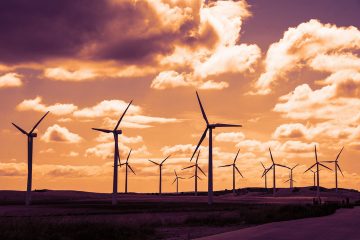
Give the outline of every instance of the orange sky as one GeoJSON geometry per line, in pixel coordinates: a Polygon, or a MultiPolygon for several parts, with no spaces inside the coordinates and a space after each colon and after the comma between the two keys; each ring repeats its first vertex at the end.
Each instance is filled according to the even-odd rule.
{"type": "MultiPolygon", "coordinates": [[[[319,160],[334,160],[341,147],[345,147],[340,159],[340,165],[346,178],[339,176],[339,187],[360,189],[360,162],[357,158],[360,150],[360,58],[359,3],[355,0],[343,4],[338,1],[274,1],[197,1],[164,0],[152,1],[88,1],[75,3],[71,1],[56,1],[50,4],[46,0],[35,3],[8,0],[0,10],[0,26],[6,34],[0,37],[0,159],[0,177],[1,189],[25,190],[26,184],[27,165],[26,138],[10,124],[14,122],[27,130],[47,111],[51,112],[40,125],[34,145],[33,188],[64,189],[104,192],[112,192],[112,157],[113,145],[111,137],[92,131],[92,127],[112,128],[130,100],[135,100],[119,127],[124,131],[119,143],[122,160],[133,149],[130,162],[137,175],[129,175],[129,191],[154,192],[158,190],[158,168],[147,160],[159,161],[172,153],[164,168],[163,191],[175,191],[173,169],[184,177],[191,177],[193,172],[179,170],[189,164],[189,159],[205,127],[195,94],[198,90],[210,122],[242,124],[243,128],[215,129],[214,134],[214,190],[232,188],[231,168],[218,169],[220,165],[231,163],[238,149],[241,149],[237,164],[245,179],[237,178],[237,187],[263,186],[261,161],[268,167],[271,161],[267,149],[271,147],[276,162],[290,166],[301,164],[294,172],[295,186],[307,186],[312,184],[312,175],[304,172],[314,161],[314,144],[318,147],[319,160]]],[[[323,169],[321,173],[321,186],[334,187],[334,173],[323,169]]],[[[207,139],[203,142],[199,165],[207,171],[207,139]]],[[[279,169],[277,185],[281,187],[287,186],[288,171],[279,169]]],[[[182,180],[179,191],[193,190],[193,180],[182,180]]],[[[120,168],[119,191],[123,191],[124,168],[120,168]]],[[[207,182],[205,178],[200,183],[199,190],[206,190],[207,182]]]]}

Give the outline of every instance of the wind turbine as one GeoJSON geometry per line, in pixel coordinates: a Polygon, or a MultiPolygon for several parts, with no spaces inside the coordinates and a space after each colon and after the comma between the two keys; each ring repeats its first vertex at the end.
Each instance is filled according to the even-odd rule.
{"type": "Polygon", "coordinates": [[[200,170],[202,172],[205,177],[206,175],[202,169],[198,166],[198,162],[200,151],[201,150],[199,150],[197,155],[195,164],[184,168],[182,170],[188,169],[194,167],[195,167],[195,174],[189,178],[194,178],[195,180],[195,196],[197,196],[197,180],[200,179],[201,181],[201,179],[198,175],[198,170],[200,170]]]}
{"type": "Polygon", "coordinates": [[[174,170],[175,176],[176,176],[173,182],[172,183],[173,185],[176,181],[176,194],[178,194],[178,191],[179,179],[185,179],[183,177],[179,177],[176,172],[176,170],[174,170]]]}
{"type": "Polygon", "coordinates": [[[332,171],[332,170],[318,161],[317,154],[317,149],[315,144],[315,158],[316,162],[304,172],[304,173],[310,170],[315,166],[316,166],[317,184],[317,191],[316,196],[319,197],[319,182],[320,178],[319,173],[319,165],[328,169],[332,171]]]}
{"type": "Polygon", "coordinates": [[[300,164],[297,164],[293,167],[288,169],[290,170],[289,179],[284,182],[290,182],[290,190],[294,189],[293,188],[293,182],[297,182],[294,180],[293,179],[293,170],[300,164]]]}
{"type": "Polygon", "coordinates": [[[162,192],[162,166],[164,163],[171,155],[170,155],[164,159],[160,164],[151,160],[148,160],[154,164],[159,166],[160,173],[159,184],[159,193],[161,196],[162,192]]]}
{"type": "Polygon", "coordinates": [[[272,161],[272,165],[265,171],[264,170],[263,176],[267,174],[267,172],[269,172],[272,168],[273,170],[273,194],[275,197],[276,189],[276,174],[275,176],[276,170],[276,166],[277,166],[285,168],[289,168],[288,169],[290,168],[284,165],[278,164],[274,162],[273,158],[270,147],[269,149],[270,155],[272,161]]]}
{"type": "Polygon", "coordinates": [[[236,165],[236,162],[240,149],[239,149],[232,164],[231,164],[220,166],[218,167],[228,167],[232,166],[233,170],[233,193],[235,196],[235,170],[239,173],[242,178],[243,178],[243,176],[239,170],[236,165]]]}
{"type": "Polygon", "coordinates": [[[338,165],[338,160],[340,155],[342,152],[344,148],[343,146],[342,148],[338,154],[335,160],[336,161],[323,161],[321,162],[330,163],[334,163],[335,167],[335,178],[336,188],[336,192],[338,192],[338,178],[337,174],[338,170],[339,168],[339,170],[343,177],[344,177],[343,173],[342,172],[339,163],[338,165]]]}
{"type": "Polygon", "coordinates": [[[262,162],[260,162],[262,166],[264,169],[261,179],[262,178],[265,176],[265,188],[267,191],[267,175],[268,171],[266,170],[268,170],[264,165],[262,162]]]}
{"type": "Polygon", "coordinates": [[[44,114],[43,116],[34,126],[31,130],[30,132],[27,132],[20,127],[14,123],[11,124],[16,127],[20,132],[26,135],[27,135],[28,141],[28,172],[27,185],[27,189],[25,203],[27,206],[31,204],[31,199],[32,179],[32,169],[33,149],[33,138],[37,137],[37,133],[34,133],[34,131],[45,117],[48,115],[49,111],[44,114]]]}
{"type": "Polygon", "coordinates": [[[209,152],[208,173],[208,203],[210,206],[213,202],[213,165],[212,158],[213,160],[212,151],[212,133],[213,129],[217,128],[218,127],[243,127],[240,125],[230,124],[226,124],[220,123],[210,124],[208,120],[202,105],[201,102],[200,98],[197,92],[196,93],[197,97],[203,117],[206,123],[206,127],[204,132],[201,137],[190,160],[191,161],[195,154],[197,150],[203,141],[206,136],[208,131],[209,131],[209,152]]]}
{"type": "Polygon", "coordinates": [[[120,161],[120,157],[118,145],[118,135],[122,135],[122,130],[118,130],[119,124],[120,126],[121,121],[126,113],[132,102],[132,99],[121,116],[114,129],[112,130],[96,128],[92,128],[93,130],[102,132],[107,133],[112,133],[114,137],[115,146],[114,147],[114,163],[113,182],[113,186],[112,201],[112,205],[116,205],[117,203],[116,195],[118,191],[117,192],[118,176],[118,166],[121,165],[120,161]],[[118,160],[120,164],[117,164],[118,160]]]}
{"type": "Polygon", "coordinates": [[[128,162],[130,155],[132,151],[132,150],[131,148],[127,157],[127,159],[125,163],[120,163],[120,159],[119,158],[119,163],[120,167],[123,165],[125,165],[125,193],[129,192],[128,191],[127,188],[128,190],[128,170],[129,168],[131,172],[136,175],[136,174],[128,162]]]}

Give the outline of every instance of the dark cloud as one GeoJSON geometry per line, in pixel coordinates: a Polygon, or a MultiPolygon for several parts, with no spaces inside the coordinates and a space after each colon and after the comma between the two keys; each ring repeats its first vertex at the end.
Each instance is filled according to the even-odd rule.
{"type": "Polygon", "coordinates": [[[168,6],[182,8],[187,7],[192,10],[191,17],[183,20],[179,26],[169,22],[163,14],[159,14],[149,2],[124,0],[120,1],[101,0],[38,0],[34,1],[22,0],[6,0],[0,2],[0,27],[1,31],[0,40],[0,62],[9,64],[14,63],[40,61],[55,58],[70,58],[95,59],[116,60],[139,63],[152,61],[156,55],[165,55],[171,53],[176,44],[184,44],[195,47],[200,42],[210,45],[214,43],[216,35],[209,25],[202,34],[198,34],[200,1],[196,1],[171,6],[171,1],[168,6]]]}

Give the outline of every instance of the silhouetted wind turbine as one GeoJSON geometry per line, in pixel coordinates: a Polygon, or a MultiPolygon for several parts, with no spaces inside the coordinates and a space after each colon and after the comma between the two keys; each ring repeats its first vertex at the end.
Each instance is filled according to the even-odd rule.
{"type": "Polygon", "coordinates": [[[162,192],[162,166],[164,163],[171,155],[170,155],[164,159],[160,164],[151,160],[148,160],[154,164],[159,166],[159,171],[160,175],[159,182],[159,193],[161,196],[162,192]]]}
{"type": "Polygon", "coordinates": [[[342,152],[344,148],[343,146],[342,148],[338,154],[335,160],[336,161],[323,161],[321,162],[330,163],[334,163],[335,165],[335,178],[336,188],[336,192],[338,192],[338,178],[337,174],[338,168],[339,170],[343,177],[344,177],[343,173],[342,172],[339,163],[338,165],[338,160],[340,155],[342,152]]]}
{"type": "Polygon", "coordinates": [[[43,116],[34,126],[31,130],[30,132],[27,132],[20,127],[14,123],[11,124],[16,127],[20,132],[26,135],[27,135],[28,141],[28,169],[27,188],[25,204],[30,206],[31,202],[31,198],[32,180],[32,169],[33,149],[33,138],[37,137],[37,133],[34,133],[34,131],[45,117],[46,117],[49,112],[48,110],[43,116]]]}
{"type": "Polygon", "coordinates": [[[265,188],[267,191],[267,175],[268,171],[266,170],[268,170],[264,165],[262,162],[260,162],[262,166],[264,169],[261,179],[262,178],[265,176],[265,188]]]}
{"type": "Polygon", "coordinates": [[[231,164],[220,166],[218,167],[228,167],[232,166],[233,172],[233,193],[235,196],[235,170],[239,173],[242,178],[243,178],[243,176],[239,170],[236,165],[236,162],[240,149],[239,149],[236,155],[232,164],[231,164]]]}
{"type": "Polygon", "coordinates": [[[290,182],[290,190],[294,189],[293,188],[293,182],[297,182],[294,180],[293,179],[293,170],[300,164],[297,164],[293,167],[288,169],[290,170],[289,179],[284,182],[290,182]]]}
{"type": "Polygon", "coordinates": [[[267,174],[267,172],[269,172],[272,168],[273,170],[273,195],[275,195],[276,191],[276,174],[275,176],[276,170],[276,166],[287,168],[289,169],[290,168],[284,165],[278,164],[274,162],[273,158],[270,147],[269,149],[270,155],[272,161],[272,165],[265,171],[264,170],[263,176],[267,174]]]}
{"type": "Polygon", "coordinates": [[[114,147],[114,164],[113,183],[113,188],[112,201],[112,205],[116,205],[117,203],[116,195],[117,195],[118,190],[117,186],[118,182],[118,166],[117,162],[119,161],[120,165],[121,164],[120,160],[120,156],[118,146],[118,135],[120,135],[122,134],[122,130],[118,130],[119,124],[120,126],[121,121],[126,113],[132,102],[131,100],[130,102],[121,116],[114,129],[112,130],[96,128],[92,128],[93,130],[102,132],[107,133],[112,133],[114,137],[115,146],[114,147]]]}
{"type": "Polygon", "coordinates": [[[172,183],[173,185],[176,181],[176,194],[178,194],[178,191],[179,179],[185,179],[183,178],[178,176],[176,172],[176,170],[174,170],[175,176],[176,176],[173,182],[172,183]]]}
{"type": "Polygon", "coordinates": [[[319,173],[319,165],[328,169],[332,171],[332,169],[331,169],[319,162],[317,157],[317,153],[316,144],[315,146],[315,160],[316,160],[315,164],[314,164],[305,171],[304,173],[310,170],[315,166],[316,166],[317,180],[317,192],[316,194],[318,198],[319,196],[319,191],[320,193],[319,186],[319,182],[320,178],[319,173]]]}
{"type": "Polygon", "coordinates": [[[203,141],[206,136],[208,131],[209,131],[209,152],[208,173],[208,204],[212,205],[213,201],[213,174],[212,149],[212,130],[218,127],[243,127],[240,125],[230,124],[226,124],[220,123],[210,124],[208,120],[202,105],[201,102],[200,98],[197,92],[196,93],[196,94],[201,111],[204,119],[206,123],[206,127],[204,132],[201,137],[190,160],[191,161],[195,154],[197,150],[203,141]]]}
{"type": "Polygon", "coordinates": [[[188,169],[194,167],[195,167],[195,174],[189,178],[193,178],[194,176],[195,182],[195,196],[197,196],[197,181],[198,179],[202,180],[201,179],[198,175],[198,168],[204,175],[205,177],[206,175],[202,169],[198,166],[198,162],[200,151],[201,150],[199,150],[197,155],[195,164],[184,168],[181,170],[188,169]]]}
{"type": "Polygon", "coordinates": [[[129,192],[128,191],[127,188],[128,190],[128,170],[129,168],[131,172],[136,175],[136,174],[128,162],[130,155],[132,151],[132,150],[131,148],[127,157],[127,159],[125,163],[120,163],[120,158],[119,161],[120,166],[125,165],[125,193],[129,192]]]}

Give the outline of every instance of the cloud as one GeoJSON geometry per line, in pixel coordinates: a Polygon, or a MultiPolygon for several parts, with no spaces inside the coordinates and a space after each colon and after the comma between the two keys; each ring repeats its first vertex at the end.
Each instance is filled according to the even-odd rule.
{"type": "Polygon", "coordinates": [[[333,71],[338,69],[358,67],[358,58],[350,52],[360,49],[360,32],[357,28],[352,26],[348,27],[339,27],[329,24],[323,24],[316,20],[312,20],[300,24],[296,27],[288,29],[281,40],[271,45],[267,52],[265,63],[265,72],[261,74],[255,85],[257,94],[270,94],[272,85],[285,78],[290,71],[296,70],[308,66],[315,70],[324,71],[333,71]],[[330,66],[336,66],[333,68],[330,66]]]}
{"type": "Polygon", "coordinates": [[[0,176],[25,176],[27,173],[27,165],[24,163],[0,163],[0,176]]]}
{"type": "Polygon", "coordinates": [[[52,114],[59,115],[66,115],[71,113],[75,111],[78,107],[73,104],[66,104],[56,103],[52,105],[48,105],[48,106],[42,103],[42,97],[38,96],[34,99],[28,99],[23,101],[19,104],[17,105],[16,109],[19,111],[28,111],[30,110],[42,112],[50,111],[52,114]]]}
{"type": "Polygon", "coordinates": [[[303,124],[297,123],[292,123],[290,124],[283,124],[277,127],[274,133],[273,132],[273,136],[275,139],[288,138],[304,138],[308,137],[308,130],[303,124]]]}
{"type": "Polygon", "coordinates": [[[8,73],[1,76],[0,77],[0,89],[3,88],[15,87],[19,87],[23,85],[23,83],[21,79],[22,76],[16,73],[8,73]]]}
{"type": "Polygon", "coordinates": [[[55,68],[49,68],[45,69],[44,74],[45,77],[49,79],[60,81],[81,81],[93,79],[97,77],[97,74],[95,73],[90,69],[81,69],[73,71],[70,71],[66,69],[59,67],[55,68]]]}
{"type": "Polygon", "coordinates": [[[40,154],[46,154],[51,153],[55,153],[54,149],[52,148],[47,148],[49,149],[39,151],[40,154]]]}
{"type": "Polygon", "coordinates": [[[215,139],[216,141],[223,142],[234,142],[236,143],[241,141],[245,139],[245,135],[241,132],[228,132],[226,133],[222,133],[216,134],[215,139]]]}
{"type": "MultiPolygon", "coordinates": [[[[129,103],[122,100],[104,100],[99,103],[93,106],[94,107],[89,107],[77,110],[72,114],[76,117],[87,118],[93,118],[100,117],[117,115],[120,117],[128,105],[129,103]]],[[[128,110],[126,114],[136,114],[141,112],[141,108],[139,106],[135,105],[131,105],[128,110]]]]}
{"type": "Polygon", "coordinates": [[[74,151],[69,151],[71,152],[63,154],[60,156],[67,157],[78,157],[79,155],[79,153],[74,151]]]}
{"type": "MultiPolygon", "coordinates": [[[[126,144],[134,144],[143,142],[143,138],[140,136],[133,137],[129,137],[122,135],[119,136],[119,141],[126,144]]],[[[114,138],[112,134],[103,133],[100,133],[96,139],[95,140],[95,141],[100,142],[111,142],[115,139],[114,138]]]]}
{"type": "Polygon", "coordinates": [[[78,134],[70,132],[66,127],[62,127],[56,124],[55,124],[52,126],[48,127],[41,139],[42,140],[46,142],[53,142],[72,143],[78,143],[82,141],[82,139],[78,134]]]}
{"type": "Polygon", "coordinates": [[[189,86],[201,89],[224,89],[230,85],[226,82],[218,82],[214,81],[214,77],[226,73],[242,73],[253,70],[253,67],[258,61],[261,56],[260,48],[256,45],[238,44],[240,29],[241,31],[242,20],[250,16],[247,3],[244,1],[217,1],[210,4],[204,4],[199,10],[199,30],[198,34],[216,35],[216,39],[215,44],[211,48],[202,46],[195,50],[187,48],[183,46],[177,46],[171,55],[166,56],[161,62],[166,70],[159,73],[152,81],[151,87],[160,90],[168,88],[189,86]]]}

